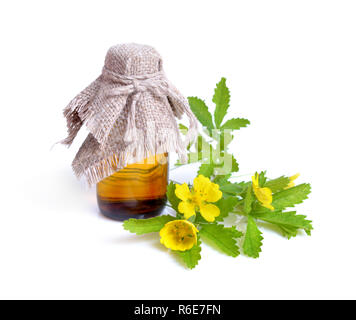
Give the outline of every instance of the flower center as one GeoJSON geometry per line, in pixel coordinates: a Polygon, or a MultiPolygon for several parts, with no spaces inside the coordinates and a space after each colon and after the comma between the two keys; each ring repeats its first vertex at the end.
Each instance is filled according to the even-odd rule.
{"type": "Polygon", "coordinates": [[[208,194],[201,191],[197,192],[192,190],[192,196],[191,200],[196,206],[200,206],[201,204],[205,203],[205,200],[208,194]]]}

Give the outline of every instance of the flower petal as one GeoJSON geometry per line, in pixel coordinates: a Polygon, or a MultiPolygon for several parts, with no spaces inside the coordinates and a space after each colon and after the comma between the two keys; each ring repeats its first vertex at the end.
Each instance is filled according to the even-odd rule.
{"type": "Polygon", "coordinates": [[[175,193],[177,197],[181,200],[186,201],[190,199],[191,199],[192,196],[188,186],[186,183],[182,184],[183,185],[176,184],[175,193]]]}
{"type": "Polygon", "coordinates": [[[256,195],[259,201],[263,203],[271,203],[272,201],[272,190],[269,188],[266,187],[262,188],[258,188],[258,191],[256,195]]]}
{"type": "Polygon", "coordinates": [[[192,216],[195,215],[195,204],[190,202],[184,201],[183,201],[179,203],[178,207],[178,211],[181,213],[183,213],[185,218],[188,219],[192,216]]]}
{"type": "Polygon", "coordinates": [[[204,175],[200,175],[194,179],[194,183],[193,184],[195,193],[200,200],[210,202],[215,202],[219,200],[222,196],[222,192],[219,189],[219,185],[211,182],[209,178],[202,176],[204,175]]]}
{"type": "Polygon", "coordinates": [[[214,183],[211,183],[209,188],[208,189],[206,196],[204,200],[208,201],[209,202],[215,202],[221,199],[222,195],[222,193],[219,189],[219,185],[214,183]]]}
{"type": "Polygon", "coordinates": [[[200,212],[202,216],[205,220],[209,222],[212,222],[216,219],[214,218],[220,215],[220,210],[216,205],[210,204],[200,205],[200,212]]]}
{"type": "Polygon", "coordinates": [[[296,184],[292,181],[288,182],[290,183],[283,189],[288,189],[294,187],[295,185],[296,184]]]}
{"type": "Polygon", "coordinates": [[[284,188],[287,189],[291,188],[295,186],[294,180],[295,180],[301,175],[298,173],[290,177],[289,178],[290,181],[289,184],[284,188]]]}
{"type": "Polygon", "coordinates": [[[210,186],[211,182],[210,179],[202,175],[199,175],[199,176],[195,178],[193,182],[193,186],[195,193],[200,194],[204,194],[210,186]]]}
{"type": "Polygon", "coordinates": [[[299,173],[298,173],[294,175],[289,178],[291,182],[292,181],[293,181],[297,179],[300,175],[299,173]]]}
{"type": "Polygon", "coordinates": [[[253,177],[252,175],[252,180],[253,188],[258,188],[259,186],[259,175],[257,172],[253,177]]]}
{"type": "Polygon", "coordinates": [[[260,187],[254,189],[254,191],[256,196],[259,201],[263,206],[272,210],[274,210],[273,206],[271,206],[272,200],[272,191],[271,189],[266,187],[262,188],[258,188],[260,187]]]}
{"type": "Polygon", "coordinates": [[[188,221],[184,220],[175,220],[169,222],[161,229],[160,233],[161,239],[161,243],[167,247],[173,250],[185,251],[191,249],[197,242],[197,233],[198,231],[194,224],[188,221]]]}

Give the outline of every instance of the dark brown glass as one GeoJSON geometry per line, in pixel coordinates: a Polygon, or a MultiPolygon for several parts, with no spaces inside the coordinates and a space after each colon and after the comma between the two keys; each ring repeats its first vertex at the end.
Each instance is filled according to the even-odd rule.
{"type": "Polygon", "coordinates": [[[168,179],[168,154],[160,154],[148,158],[140,163],[131,164],[122,169],[101,181],[97,185],[97,197],[99,209],[103,215],[112,219],[122,221],[131,218],[147,218],[156,216],[160,214],[164,208],[166,203],[166,194],[168,179]]]}

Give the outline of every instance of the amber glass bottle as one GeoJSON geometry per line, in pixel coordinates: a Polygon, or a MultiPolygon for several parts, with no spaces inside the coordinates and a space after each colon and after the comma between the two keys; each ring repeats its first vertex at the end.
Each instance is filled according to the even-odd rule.
{"type": "Polygon", "coordinates": [[[121,221],[130,218],[146,218],[155,216],[161,213],[166,203],[166,192],[168,180],[168,153],[160,154],[150,157],[139,163],[129,165],[110,176],[104,179],[97,184],[97,198],[99,208],[102,214],[110,218],[121,221]]]}

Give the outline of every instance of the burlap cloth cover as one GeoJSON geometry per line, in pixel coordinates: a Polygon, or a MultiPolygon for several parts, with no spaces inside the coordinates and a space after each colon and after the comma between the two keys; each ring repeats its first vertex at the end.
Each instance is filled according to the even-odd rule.
{"type": "Polygon", "coordinates": [[[122,44],[110,48],[106,56],[105,63],[101,75],[92,83],[74,98],[64,110],[64,115],[67,121],[68,135],[61,143],[70,146],[81,127],[85,125],[90,132],[73,160],[72,166],[75,173],[78,177],[85,176],[89,185],[94,184],[124,167],[130,163],[138,162],[152,155],[167,152],[177,152],[183,162],[186,158],[186,145],[195,138],[197,131],[197,121],[190,109],[186,99],[179,92],[167,79],[162,69],[162,59],[156,50],[150,46],[134,44],[122,44]],[[181,118],[183,114],[187,114],[190,124],[185,143],[181,139],[175,118],[181,118]]]}

